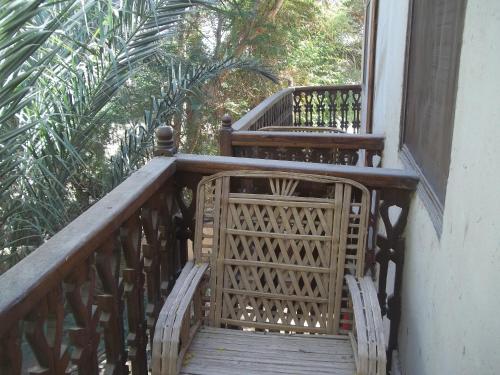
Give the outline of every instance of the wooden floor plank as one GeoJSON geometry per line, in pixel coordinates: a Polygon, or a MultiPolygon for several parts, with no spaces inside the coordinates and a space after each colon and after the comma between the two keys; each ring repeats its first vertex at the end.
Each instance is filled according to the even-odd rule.
{"type": "Polygon", "coordinates": [[[321,335],[285,335],[273,333],[253,332],[207,327],[203,327],[196,335],[187,354],[181,371],[181,375],[232,375],[236,374],[249,375],[282,375],[287,374],[302,375],[309,374],[351,375],[355,373],[354,354],[348,337],[321,335]]]}

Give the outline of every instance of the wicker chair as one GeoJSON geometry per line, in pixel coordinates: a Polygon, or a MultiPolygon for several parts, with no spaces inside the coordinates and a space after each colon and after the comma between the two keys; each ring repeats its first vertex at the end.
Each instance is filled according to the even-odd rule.
{"type": "Polygon", "coordinates": [[[154,374],[386,374],[385,342],[382,331],[382,318],[372,279],[363,276],[363,268],[369,206],[369,191],[363,186],[350,180],[312,175],[272,172],[239,171],[220,173],[203,179],[198,185],[194,261],[187,263],[160,313],[155,329],[152,364],[154,374]]]}

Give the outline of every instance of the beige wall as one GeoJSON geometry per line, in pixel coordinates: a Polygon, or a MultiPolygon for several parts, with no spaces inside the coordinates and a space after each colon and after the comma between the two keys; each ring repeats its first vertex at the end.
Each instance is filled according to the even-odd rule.
{"type": "MultiPolygon", "coordinates": [[[[400,332],[400,356],[404,375],[459,374],[500,374],[500,135],[500,0],[468,0],[459,77],[451,160],[441,239],[437,236],[426,209],[417,194],[413,200],[406,233],[407,243],[403,285],[403,314],[400,332]]],[[[385,167],[403,167],[398,155],[398,147],[406,25],[408,6],[407,0],[380,0],[378,32],[374,122],[374,132],[386,134],[387,139],[383,162],[385,167]]]]}

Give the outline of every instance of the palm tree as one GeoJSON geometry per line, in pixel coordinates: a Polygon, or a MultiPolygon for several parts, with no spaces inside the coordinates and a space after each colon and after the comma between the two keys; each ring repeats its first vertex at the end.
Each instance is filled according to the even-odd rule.
{"type": "Polygon", "coordinates": [[[0,0],[0,232],[0,264],[12,264],[60,229],[92,203],[92,198],[97,199],[119,182],[148,158],[154,128],[182,109],[206,81],[229,69],[250,69],[272,77],[253,62],[228,59],[218,63],[195,67],[172,61],[179,68],[169,81],[169,87],[160,98],[153,99],[152,110],[146,114],[145,124],[125,132],[122,146],[108,167],[102,160],[97,164],[92,145],[102,132],[103,120],[111,99],[136,70],[154,59],[166,59],[161,55],[162,44],[172,39],[181,20],[198,6],[213,7],[211,0],[0,0]],[[87,187],[98,185],[97,191],[89,192],[87,187]]]}

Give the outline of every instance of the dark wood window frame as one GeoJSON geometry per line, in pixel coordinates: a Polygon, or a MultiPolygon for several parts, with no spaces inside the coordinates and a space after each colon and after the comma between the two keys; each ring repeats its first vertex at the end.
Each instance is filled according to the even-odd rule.
{"type": "Polygon", "coordinates": [[[372,122],[373,114],[374,87],[375,65],[376,44],[378,21],[378,0],[365,0],[364,29],[362,72],[362,127],[363,131],[369,134],[373,132],[373,126],[372,122]]]}
{"type": "MultiPolygon", "coordinates": [[[[413,13],[414,5],[417,0],[409,0],[408,20],[406,38],[406,44],[404,74],[402,104],[400,128],[399,151],[400,158],[405,166],[417,172],[420,177],[420,182],[417,189],[417,193],[421,198],[430,216],[432,222],[439,238],[442,232],[444,206],[444,202],[439,199],[438,195],[425,175],[421,167],[417,162],[413,154],[405,143],[405,126],[407,122],[408,94],[408,83],[410,71],[410,58],[413,23],[413,13]]],[[[458,86],[458,76],[460,66],[458,62],[456,77],[457,82],[453,94],[453,113],[450,126],[453,126],[456,100],[456,94],[458,86]]],[[[464,0],[463,11],[460,28],[463,33],[463,28],[465,13],[466,0],[464,0]]],[[[450,141],[450,157],[451,155],[451,145],[453,130],[451,128],[450,141]]],[[[460,58],[460,51],[457,57],[460,58]]]]}

